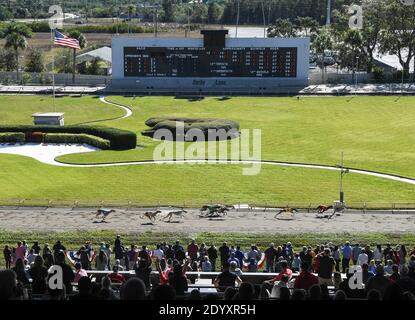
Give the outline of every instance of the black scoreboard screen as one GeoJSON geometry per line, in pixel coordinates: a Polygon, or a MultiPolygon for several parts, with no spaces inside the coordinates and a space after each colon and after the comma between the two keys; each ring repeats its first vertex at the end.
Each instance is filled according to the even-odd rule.
{"type": "Polygon", "coordinates": [[[125,77],[269,77],[296,77],[297,71],[297,48],[278,47],[272,48],[217,48],[191,47],[187,48],[173,47],[124,47],[124,73],[125,77]]]}

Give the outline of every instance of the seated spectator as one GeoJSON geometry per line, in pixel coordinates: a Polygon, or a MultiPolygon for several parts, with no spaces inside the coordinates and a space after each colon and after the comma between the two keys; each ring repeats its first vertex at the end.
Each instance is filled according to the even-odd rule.
{"type": "Polygon", "coordinates": [[[236,263],[237,262],[233,261],[230,264],[230,272],[233,273],[239,277],[241,277],[243,273],[236,263]]]}
{"type": "Polygon", "coordinates": [[[391,280],[390,280],[386,277],[384,272],[384,268],[382,264],[380,264],[379,266],[378,264],[376,271],[376,275],[370,278],[366,286],[366,292],[368,292],[373,289],[378,290],[381,294],[382,298],[387,288],[391,283],[391,280]]]}
{"type": "Polygon", "coordinates": [[[112,283],[122,284],[125,283],[126,280],[124,276],[118,272],[120,271],[118,266],[116,265],[114,265],[112,273],[110,273],[106,276],[111,280],[112,283]]]}
{"type": "Polygon", "coordinates": [[[16,274],[14,271],[10,270],[1,270],[0,273],[0,300],[12,300],[16,297],[17,291],[17,279],[16,274]]]}
{"type": "Polygon", "coordinates": [[[308,300],[314,301],[321,300],[322,294],[321,288],[320,285],[316,284],[310,287],[309,292],[308,300]]]}
{"type": "Polygon", "coordinates": [[[387,275],[391,275],[393,272],[392,268],[393,266],[393,262],[390,258],[388,261],[387,259],[387,263],[385,267],[384,268],[384,273],[387,275]]]}
{"type": "Polygon", "coordinates": [[[299,272],[300,270],[301,262],[300,257],[298,253],[297,252],[294,256],[294,258],[292,262],[291,269],[294,272],[299,272]]]}
{"type": "Polygon", "coordinates": [[[144,282],[141,279],[137,278],[130,278],[121,286],[120,291],[121,299],[124,300],[145,300],[146,296],[145,294],[146,290],[144,282]]]}
{"type": "Polygon", "coordinates": [[[408,301],[413,301],[415,300],[415,296],[412,292],[406,291],[408,292],[404,292],[403,296],[403,300],[408,301]]]}
{"type": "Polygon", "coordinates": [[[329,286],[333,285],[332,278],[333,272],[336,264],[333,257],[329,256],[331,252],[329,248],[325,248],[323,252],[323,254],[321,254],[317,260],[318,260],[318,272],[319,284],[323,284],[329,286]]]}
{"type": "Polygon", "coordinates": [[[350,280],[353,275],[353,273],[349,273],[349,269],[346,269],[346,278],[341,282],[339,286],[339,290],[341,290],[346,293],[347,298],[351,299],[354,298],[364,298],[365,294],[364,290],[363,289],[359,289],[358,286],[351,288],[350,285],[350,280]]]}
{"type": "Polygon", "coordinates": [[[302,301],[306,300],[306,294],[307,296],[306,290],[302,289],[295,289],[292,294],[291,299],[291,300],[296,301],[302,301]]]}
{"type": "Polygon", "coordinates": [[[243,282],[240,286],[238,293],[235,296],[234,294],[233,300],[253,300],[255,291],[254,292],[254,287],[251,283],[247,282],[243,282]]]}
{"type": "Polygon", "coordinates": [[[115,265],[118,269],[118,271],[124,271],[124,267],[121,265],[121,261],[118,259],[116,259],[114,263],[114,267],[115,265]]]}
{"type": "Polygon", "coordinates": [[[399,266],[395,264],[392,267],[392,273],[389,277],[389,279],[395,282],[398,280],[399,280],[400,276],[399,271],[399,266]]]}
{"type": "Polygon", "coordinates": [[[88,277],[87,271],[83,269],[81,263],[77,262],[76,264],[75,262],[75,276],[73,281],[74,283],[78,283],[80,279],[80,278],[84,277],[88,277]]]}
{"type": "Polygon", "coordinates": [[[195,289],[191,291],[189,296],[188,300],[194,301],[198,301],[202,300],[202,297],[200,291],[196,289],[195,289]]]}
{"type": "Polygon", "coordinates": [[[402,265],[400,277],[396,282],[399,286],[405,292],[410,292],[413,294],[415,294],[415,280],[409,277],[409,270],[407,266],[405,264],[403,267],[402,265]]]}
{"type": "Polygon", "coordinates": [[[282,269],[280,273],[269,282],[274,283],[278,281],[282,280],[282,278],[286,275],[290,281],[293,273],[291,269],[288,268],[288,264],[285,260],[281,262],[281,267],[282,269]]]}
{"type": "Polygon", "coordinates": [[[234,296],[238,293],[238,290],[232,287],[227,287],[224,292],[224,300],[227,301],[233,300],[234,296]]]}
{"type": "Polygon", "coordinates": [[[104,300],[117,300],[117,297],[114,291],[111,286],[112,286],[112,284],[111,280],[107,275],[105,278],[104,276],[101,282],[101,291],[99,295],[100,298],[104,298],[104,300]]]}
{"type": "Polygon", "coordinates": [[[47,291],[46,279],[48,275],[48,271],[44,266],[43,262],[43,258],[39,255],[37,255],[32,266],[28,272],[29,275],[32,280],[32,293],[35,294],[43,294],[47,291]]]}
{"type": "Polygon", "coordinates": [[[235,274],[230,272],[230,264],[226,262],[223,265],[223,270],[217,277],[214,281],[214,285],[216,286],[218,291],[222,292],[228,287],[235,287],[235,282],[237,282],[239,286],[242,282],[240,278],[236,275],[235,274]]]}
{"type": "Polygon", "coordinates": [[[318,278],[309,271],[309,264],[306,262],[302,262],[301,265],[301,271],[297,278],[295,279],[294,288],[296,289],[300,289],[309,290],[311,286],[318,284],[318,278]]]}
{"type": "Polygon", "coordinates": [[[278,299],[280,298],[280,294],[281,288],[288,288],[289,276],[285,274],[283,276],[282,274],[281,280],[272,282],[274,283],[271,293],[271,298],[275,298],[278,299]]]}
{"type": "Polygon", "coordinates": [[[287,301],[290,300],[291,296],[291,294],[289,288],[283,287],[280,288],[280,293],[279,300],[283,301],[287,301]]]}
{"type": "Polygon", "coordinates": [[[29,266],[34,263],[35,259],[37,256],[37,254],[35,254],[33,249],[30,249],[29,253],[26,258],[28,262],[29,266]]]}
{"type": "Polygon", "coordinates": [[[16,260],[15,267],[11,269],[14,271],[17,277],[17,281],[21,282],[24,285],[26,285],[30,283],[28,274],[27,273],[24,266],[23,260],[20,258],[19,258],[16,260]]]}
{"type": "Polygon", "coordinates": [[[341,300],[343,301],[347,299],[346,293],[344,291],[340,290],[338,290],[337,292],[336,290],[335,296],[334,294],[333,300],[341,300]]]}
{"type": "Polygon", "coordinates": [[[369,279],[374,276],[374,273],[370,271],[369,272],[369,268],[368,264],[364,264],[362,265],[362,269],[363,283],[366,285],[369,279]]]}
{"type": "Polygon", "coordinates": [[[70,300],[94,300],[94,298],[92,294],[91,293],[91,279],[88,277],[81,277],[78,282],[78,289],[79,293],[78,294],[71,297],[70,296],[70,300]]]}
{"type": "Polygon", "coordinates": [[[373,260],[370,260],[368,271],[372,273],[374,276],[376,273],[376,261],[372,259],[373,260]]]}
{"type": "Polygon", "coordinates": [[[380,292],[379,291],[375,289],[372,289],[367,292],[367,300],[372,301],[377,301],[382,300],[382,296],[380,292]]]}
{"type": "Polygon", "coordinates": [[[159,301],[171,301],[176,300],[176,294],[175,290],[172,286],[165,284],[156,287],[152,290],[151,295],[150,294],[152,300],[159,301]]]}
{"type": "Polygon", "coordinates": [[[245,258],[245,255],[243,251],[241,250],[240,246],[237,246],[236,249],[235,254],[235,258],[238,259],[239,263],[239,268],[242,268],[243,266],[243,262],[245,258]]]}

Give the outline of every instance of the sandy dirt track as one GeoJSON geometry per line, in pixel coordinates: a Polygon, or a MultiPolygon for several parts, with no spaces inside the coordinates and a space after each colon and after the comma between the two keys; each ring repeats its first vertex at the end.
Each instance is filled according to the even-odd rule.
{"type": "Polygon", "coordinates": [[[143,218],[144,209],[136,209],[132,210],[118,209],[107,218],[105,222],[95,217],[94,208],[0,208],[0,229],[6,230],[45,231],[107,230],[113,230],[125,232],[178,232],[188,234],[192,234],[200,232],[213,232],[218,233],[229,232],[252,233],[307,233],[377,232],[404,233],[415,232],[415,211],[391,212],[370,212],[348,211],[331,219],[317,219],[315,213],[299,212],[293,216],[289,214],[281,214],[278,219],[274,218],[276,211],[272,210],[265,211],[259,210],[230,211],[226,217],[212,219],[200,218],[198,209],[188,210],[183,219],[173,218],[171,224],[161,220],[167,214],[167,210],[161,213],[153,226],[148,219],[143,218]]]}

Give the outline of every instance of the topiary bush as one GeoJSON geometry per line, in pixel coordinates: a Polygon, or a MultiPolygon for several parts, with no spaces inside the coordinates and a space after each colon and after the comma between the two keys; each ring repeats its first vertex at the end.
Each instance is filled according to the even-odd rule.
{"type": "Polygon", "coordinates": [[[16,126],[0,126],[0,132],[9,132],[24,133],[25,135],[30,137],[34,132],[47,133],[84,134],[101,138],[109,141],[111,150],[124,150],[135,149],[137,144],[137,138],[136,134],[130,131],[107,127],[74,125],[70,126],[46,126],[24,125],[20,125],[16,126]]]}
{"type": "Polygon", "coordinates": [[[25,134],[24,133],[8,132],[1,132],[0,135],[0,143],[24,143],[26,140],[25,134]]]}
{"type": "Polygon", "coordinates": [[[229,139],[237,137],[240,127],[239,123],[235,121],[222,119],[204,118],[150,118],[144,123],[153,129],[141,133],[145,136],[149,136],[153,138],[155,131],[162,129],[168,129],[178,140],[178,135],[177,128],[182,128],[185,135],[192,129],[199,129],[205,134],[205,138],[208,134],[209,130],[224,130],[229,134],[225,139],[229,139]]]}

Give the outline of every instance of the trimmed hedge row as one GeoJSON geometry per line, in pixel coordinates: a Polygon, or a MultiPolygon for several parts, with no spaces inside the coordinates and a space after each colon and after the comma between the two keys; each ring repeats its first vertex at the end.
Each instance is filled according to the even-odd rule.
{"type": "Polygon", "coordinates": [[[0,135],[0,143],[7,143],[11,142],[16,143],[24,143],[25,141],[25,135],[24,133],[8,132],[1,132],[0,135]]]}
{"type": "Polygon", "coordinates": [[[136,134],[130,131],[113,128],[96,126],[84,126],[80,125],[64,126],[46,126],[24,125],[20,125],[16,126],[0,126],[0,133],[8,133],[6,132],[21,133],[32,136],[35,133],[43,133],[80,134],[84,134],[101,138],[109,141],[109,149],[114,150],[124,150],[135,149],[137,144],[137,138],[136,134]]]}
{"type": "Polygon", "coordinates": [[[84,134],[77,134],[55,133],[47,133],[44,137],[43,142],[48,143],[55,143],[78,144],[87,144],[98,148],[104,150],[110,149],[110,141],[95,136],[84,134]]]}
{"type": "Polygon", "coordinates": [[[177,126],[184,126],[184,131],[186,132],[192,129],[199,129],[206,132],[210,129],[214,129],[218,130],[223,129],[227,131],[240,129],[239,123],[231,120],[219,119],[211,119],[207,118],[203,119],[199,118],[149,118],[145,124],[150,127],[155,131],[159,129],[167,129],[175,132],[177,126]]]}

